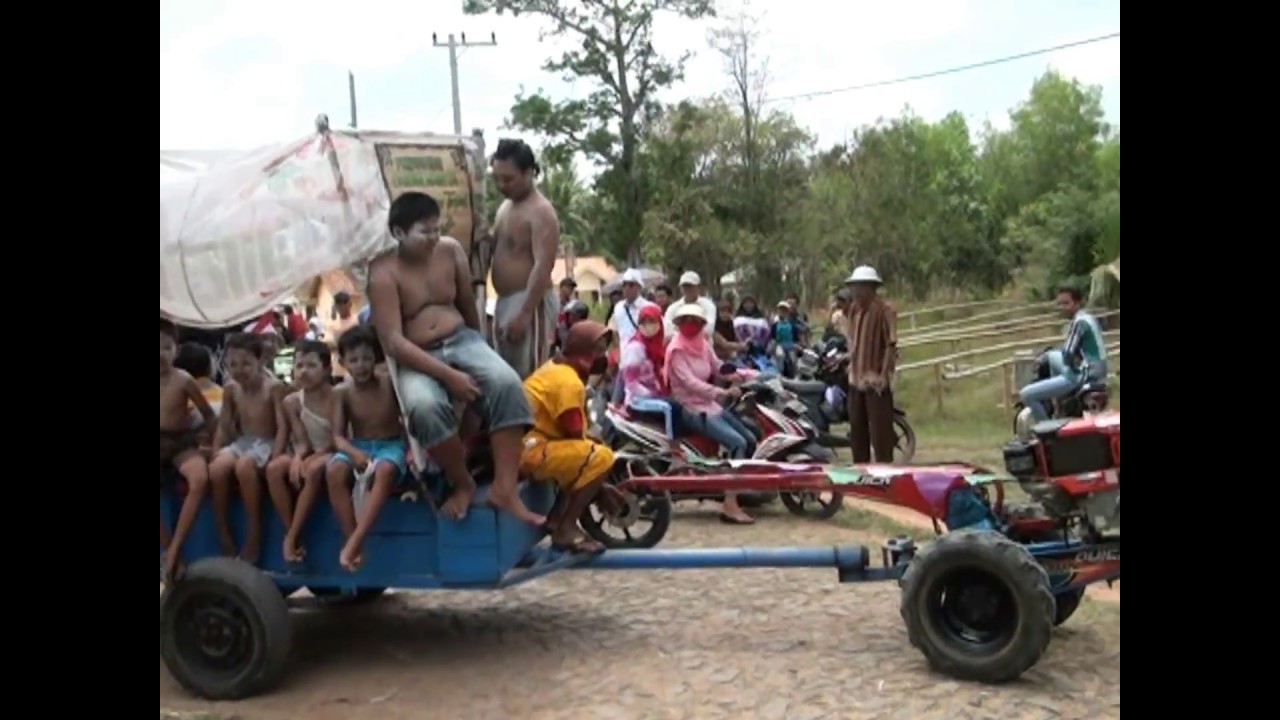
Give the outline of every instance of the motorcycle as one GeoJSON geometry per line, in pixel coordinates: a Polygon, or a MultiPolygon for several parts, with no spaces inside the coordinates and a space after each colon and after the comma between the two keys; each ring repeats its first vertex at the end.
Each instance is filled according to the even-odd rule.
{"type": "MultiPolygon", "coordinates": [[[[847,395],[849,391],[847,341],[843,335],[831,335],[817,348],[806,348],[797,362],[798,380],[782,380],[782,386],[800,399],[808,409],[810,419],[819,432],[818,442],[826,448],[849,448],[850,438],[845,435],[837,435],[830,432],[831,425],[849,423],[847,395]]],[[[909,463],[913,459],[916,448],[916,434],[904,411],[895,406],[893,423],[895,434],[894,463],[909,463]]]]}
{"type": "MultiPolygon", "coordinates": [[[[666,415],[608,404],[602,422],[605,441],[615,449],[615,465],[608,482],[618,483],[633,475],[664,475],[676,472],[699,473],[717,467],[726,459],[716,441],[698,434],[682,435],[673,442],[666,432],[666,415]]],[[[783,397],[777,378],[761,378],[744,383],[741,397],[724,412],[733,412],[751,432],[753,444],[752,461],[834,463],[834,453],[816,442],[817,432],[807,418],[803,406],[793,399],[790,409],[771,408],[769,401],[783,397]]],[[[590,536],[610,548],[649,548],[658,542],[668,529],[674,501],[723,501],[723,493],[691,491],[639,498],[623,493],[624,509],[612,516],[597,515],[594,506],[582,517],[582,527],[590,536]],[[630,532],[637,522],[648,522],[649,528],[638,536],[630,532]],[[623,538],[608,533],[605,525],[621,528],[623,538]]],[[[738,501],[745,507],[758,507],[779,498],[792,514],[829,518],[837,513],[844,497],[835,493],[781,493],[741,493],[738,501]]]]}
{"type": "MultiPolygon", "coordinates": [[[[1064,397],[1045,402],[1048,419],[1079,418],[1105,410],[1109,403],[1109,390],[1106,382],[1086,379],[1080,386],[1064,397]]],[[[1062,350],[1057,347],[1047,347],[1035,360],[1035,381],[1045,380],[1052,376],[1054,364],[1066,365],[1061,358],[1062,350]],[[1060,358],[1054,358],[1055,352],[1060,358]]],[[[1032,428],[1035,424],[1030,408],[1019,402],[1014,405],[1013,428],[1014,436],[1028,439],[1032,437],[1032,428]]]]}

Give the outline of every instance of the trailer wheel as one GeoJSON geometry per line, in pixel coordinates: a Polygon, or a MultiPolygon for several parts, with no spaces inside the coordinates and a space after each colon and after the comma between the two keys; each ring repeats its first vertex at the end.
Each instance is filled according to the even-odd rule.
{"type": "Polygon", "coordinates": [[[931,667],[959,679],[995,683],[1011,681],[1036,664],[1047,648],[1055,618],[1055,605],[1046,571],[1024,547],[995,532],[983,530],[961,530],[938,537],[912,559],[901,581],[902,591],[901,610],[910,642],[924,654],[931,667]]]}
{"type": "Polygon", "coordinates": [[[184,579],[166,590],[160,601],[160,654],[171,674],[190,693],[209,700],[230,700],[241,699],[267,690],[280,680],[289,656],[292,634],[286,603],[279,589],[267,576],[245,562],[230,558],[208,558],[192,564],[184,579]]]}
{"type": "Polygon", "coordinates": [[[1085,591],[1084,587],[1079,589],[1063,592],[1054,596],[1055,600],[1055,609],[1054,626],[1061,626],[1074,614],[1081,604],[1085,591]]]}

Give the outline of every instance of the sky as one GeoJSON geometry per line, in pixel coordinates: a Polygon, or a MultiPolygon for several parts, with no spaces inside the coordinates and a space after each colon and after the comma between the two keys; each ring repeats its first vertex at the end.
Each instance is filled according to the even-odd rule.
{"type": "MultiPolygon", "coordinates": [[[[531,16],[463,16],[460,0],[160,0],[160,146],[162,150],[244,149],[296,139],[310,132],[317,113],[328,113],[334,126],[348,124],[347,70],[355,72],[360,127],[385,130],[452,132],[452,114],[448,51],[432,45],[433,32],[442,43],[449,33],[464,33],[474,41],[496,36],[497,46],[464,49],[459,62],[463,130],[481,128],[491,149],[499,138],[521,135],[501,127],[517,92],[542,88],[557,100],[584,96],[593,88],[587,80],[569,83],[539,67],[546,58],[557,55],[563,41],[539,39],[547,24],[531,16]]],[[[761,54],[767,58],[770,106],[788,110],[826,146],[843,141],[859,126],[898,115],[906,105],[930,121],[958,109],[976,129],[986,121],[1007,128],[1009,110],[1025,97],[1034,79],[1050,67],[1102,88],[1108,122],[1120,123],[1120,38],[946,76],[803,100],[782,100],[789,96],[931,72],[1120,31],[1120,0],[750,0],[749,12],[759,17],[761,54]]],[[[655,46],[670,58],[692,49],[685,80],[660,96],[666,102],[710,96],[729,88],[721,57],[707,45],[707,31],[716,22],[660,17],[655,26],[655,46]]],[[[745,0],[729,0],[722,4],[732,11],[745,0]]]]}

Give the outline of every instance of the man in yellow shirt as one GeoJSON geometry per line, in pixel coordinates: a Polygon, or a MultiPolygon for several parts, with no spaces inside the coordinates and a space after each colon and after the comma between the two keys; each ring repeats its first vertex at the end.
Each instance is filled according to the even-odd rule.
{"type": "Polygon", "coordinates": [[[546,523],[553,547],[574,552],[598,552],[604,549],[600,544],[585,537],[578,528],[578,519],[596,497],[614,462],[614,455],[609,447],[586,436],[586,380],[590,374],[599,372],[612,336],[610,329],[595,321],[582,320],[570,327],[560,352],[525,379],[524,388],[534,418],[533,427],[525,434],[520,471],[540,481],[556,483],[560,491],[546,523]]]}

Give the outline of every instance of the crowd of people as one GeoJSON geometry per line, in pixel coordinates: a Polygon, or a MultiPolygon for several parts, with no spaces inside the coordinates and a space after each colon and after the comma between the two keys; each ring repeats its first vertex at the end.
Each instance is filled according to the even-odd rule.
{"type": "MultiPolygon", "coordinates": [[[[482,326],[467,254],[458,240],[440,234],[441,206],[426,193],[404,192],[390,204],[387,227],[398,248],[370,263],[365,311],[355,313],[349,294],[337,293],[329,320],[320,323],[285,306],[213,341],[161,319],[161,470],[180,473],[188,488],[172,528],[160,520],[167,576],[180,572],[181,549],[203,500],[210,496],[222,551],[256,563],[261,553],[265,495],[286,530],[281,552],[287,562],[304,558],[303,529],[321,491],[326,491],[346,541],[337,560],[354,573],[364,560],[363,542],[387,499],[409,473],[433,463],[451,487],[440,512],[454,519],[464,518],[478,490],[466,464],[468,439],[486,437],[494,468],[487,503],[549,533],[553,545],[573,552],[603,549],[581,533],[576,520],[593,500],[615,508],[620,496],[601,487],[613,464],[613,450],[590,434],[585,411],[588,378],[603,374],[611,348],[622,358],[612,394],[618,403],[662,402],[668,409],[670,435],[694,431],[716,440],[735,458],[750,454],[751,435],[721,404],[740,392],[720,374],[722,360],[759,347],[790,351],[808,341],[809,323],[794,294],[778,303],[770,317],[751,296],[713,301],[703,295],[697,272],[681,275],[679,296],[659,285],[646,298],[638,271],[627,271],[607,325],[578,317],[571,282],[554,289],[550,275],[560,241],[555,209],[536,189],[538,166],[527,144],[504,139],[491,160],[496,185],[506,198],[493,223],[493,274],[498,295],[493,321],[482,326]],[[517,488],[521,476],[556,484],[561,490],[546,517],[524,505],[517,488]],[[236,547],[227,519],[231,487],[239,488],[248,526],[242,546],[236,547]],[[293,347],[293,372],[282,380],[270,365],[283,345],[293,347]],[[353,486],[365,498],[359,514],[352,503],[353,486]]],[[[876,314],[853,301],[846,321],[850,336],[894,341],[891,308],[876,314]]],[[[892,361],[866,377],[866,392],[886,392],[892,361]]],[[[721,516],[727,523],[752,523],[729,493],[721,516]]],[[[882,356],[864,350],[869,363],[882,356]]]]}

